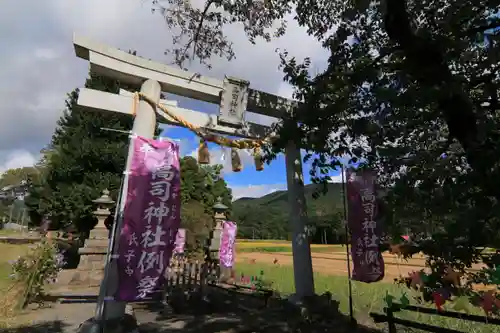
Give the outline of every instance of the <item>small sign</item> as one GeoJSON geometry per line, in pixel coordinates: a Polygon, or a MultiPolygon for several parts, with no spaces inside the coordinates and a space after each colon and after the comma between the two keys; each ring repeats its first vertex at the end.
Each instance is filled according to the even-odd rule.
{"type": "Polygon", "coordinates": [[[235,78],[229,77],[225,77],[223,84],[223,91],[222,91],[218,121],[222,124],[234,127],[242,127],[244,122],[244,115],[247,107],[249,82],[235,78]]]}

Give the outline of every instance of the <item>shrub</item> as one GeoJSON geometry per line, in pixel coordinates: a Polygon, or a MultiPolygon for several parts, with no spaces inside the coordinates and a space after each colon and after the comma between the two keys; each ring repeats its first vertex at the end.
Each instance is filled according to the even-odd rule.
{"type": "Polygon", "coordinates": [[[22,290],[22,295],[19,299],[18,306],[24,308],[29,304],[34,302],[43,303],[43,292],[45,284],[56,282],[57,275],[64,264],[63,254],[58,252],[56,245],[47,241],[43,241],[32,248],[28,254],[20,257],[12,263],[12,272],[11,277],[15,280],[15,284],[22,290]]]}

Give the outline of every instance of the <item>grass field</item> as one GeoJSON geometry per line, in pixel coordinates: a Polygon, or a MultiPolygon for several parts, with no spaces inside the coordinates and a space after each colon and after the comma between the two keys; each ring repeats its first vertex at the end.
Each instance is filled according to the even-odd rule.
{"type": "Polygon", "coordinates": [[[0,243],[0,291],[2,291],[9,287],[11,283],[11,280],[9,276],[11,273],[11,266],[10,261],[17,259],[20,256],[26,253],[28,249],[28,245],[16,245],[12,244],[0,243]]]}
{"type": "Polygon", "coordinates": [[[18,295],[16,288],[11,288],[13,285],[13,281],[10,277],[11,272],[11,261],[17,259],[18,257],[27,253],[29,249],[29,245],[24,244],[22,245],[0,243],[0,322],[0,328],[9,327],[18,320],[16,317],[17,313],[14,309],[18,295]]]}
{"type": "Polygon", "coordinates": [[[0,236],[18,236],[22,234],[22,232],[15,230],[4,229],[0,229],[0,236]]]}
{"type": "MultiPolygon", "coordinates": [[[[382,313],[385,304],[384,297],[387,292],[396,297],[396,302],[404,292],[408,295],[412,304],[418,305],[412,296],[416,296],[409,289],[389,282],[381,282],[369,284],[353,282],[353,304],[355,316],[359,323],[369,326],[375,325],[369,316],[369,312],[377,312],[382,313]]],[[[253,263],[244,260],[237,263],[236,268],[237,275],[241,274],[248,275],[259,275],[263,271],[265,280],[272,283],[272,289],[279,291],[283,296],[294,292],[293,267],[288,265],[273,265],[268,262],[259,262],[258,260],[253,263]]],[[[402,311],[398,316],[405,319],[417,321],[470,333],[500,333],[500,327],[486,324],[471,323],[466,321],[423,314],[402,311]]],[[[338,276],[339,272],[335,272],[333,266],[338,265],[338,260],[332,260],[332,267],[331,273],[321,273],[315,272],[315,285],[316,293],[320,294],[329,291],[340,304],[341,312],[348,314],[349,297],[348,292],[348,281],[346,276],[338,276]]],[[[291,252],[291,242],[279,240],[254,241],[250,240],[237,240],[236,252],[245,253],[250,252],[266,254],[291,252]]],[[[345,248],[339,245],[312,245],[313,258],[318,258],[345,251],[345,248]]],[[[471,312],[483,316],[482,310],[471,305],[471,312]]],[[[398,332],[410,332],[399,327],[398,332]]],[[[424,264],[424,260],[418,260],[414,262],[424,264]]],[[[381,325],[380,328],[386,328],[387,325],[381,325]]]]}
{"type": "MultiPolygon", "coordinates": [[[[388,292],[398,298],[404,293],[408,295],[412,304],[419,305],[411,298],[416,294],[411,294],[407,287],[401,287],[395,284],[381,282],[377,283],[369,284],[353,282],[353,304],[356,318],[359,323],[369,326],[374,326],[373,322],[369,316],[369,312],[373,311],[382,313],[384,305],[384,296],[388,292]]],[[[264,280],[272,283],[272,289],[279,291],[283,296],[294,292],[293,269],[291,266],[284,266],[260,264],[239,263],[236,267],[236,274],[255,275],[259,275],[262,270],[264,273],[264,280]]],[[[405,319],[417,321],[470,333],[500,333],[500,327],[486,324],[471,323],[467,321],[409,312],[403,312],[397,316],[405,319]]],[[[348,306],[349,302],[348,291],[348,281],[345,277],[315,273],[315,285],[316,293],[320,294],[327,291],[331,292],[335,299],[340,302],[340,308],[343,313],[348,314],[348,306]]],[[[471,307],[472,313],[483,315],[482,310],[471,307]]],[[[380,328],[386,327],[386,325],[381,325],[380,328]]],[[[402,329],[401,332],[407,332],[402,329]]]]}
{"type": "MultiPolygon", "coordinates": [[[[292,244],[287,241],[264,241],[260,240],[256,241],[248,240],[237,240],[236,247],[236,252],[252,252],[275,253],[285,253],[292,252],[292,244]]],[[[344,251],[343,247],[339,245],[331,245],[311,244],[311,252],[333,252],[344,251]]]]}

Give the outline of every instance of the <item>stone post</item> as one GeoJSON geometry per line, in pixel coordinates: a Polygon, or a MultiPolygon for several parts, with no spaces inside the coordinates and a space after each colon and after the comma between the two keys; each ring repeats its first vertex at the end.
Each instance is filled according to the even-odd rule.
{"type": "Polygon", "coordinates": [[[292,230],[292,242],[293,264],[295,288],[295,294],[291,301],[300,301],[305,297],[314,295],[314,282],[312,264],[312,259],[310,250],[309,237],[307,227],[307,212],[304,191],[304,186],[302,164],[302,160],[300,150],[293,141],[289,141],[285,151],[288,197],[290,208],[290,226],[292,230]]]}
{"type": "Polygon", "coordinates": [[[100,286],[104,274],[104,270],[109,241],[108,237],[109,233],[104,223],[105,219],[111,214],[110,210],[115,202],[109,196],[109,191],[105,189],[100,197],[92,202],[97,205],[96,209],[93,213],[97,218],[98,222],[95,227],[91,230],[89,237],[85,242],[84,248],[79,248],[80,260],[77,271],[70,284],[85,285],[89,287],[96,287],[100,286]]]}
{"type": "MultiPolygon", "coordinates": [[[[209,247],[209,251],[211,260],[219,263],[219,254],[221,239],[223,228],[223,223],[227,218],[226,214],[228,207],[221,203],[222,200],[219,196],[216,203],[213,207],[214,215],[214,227],[212,231],[211,230],[211,235],[209,247]]],[[[230,277],[230,272],[231,268],[220,267],[220,281],[222,282],[227,281],[230,277]]]]}

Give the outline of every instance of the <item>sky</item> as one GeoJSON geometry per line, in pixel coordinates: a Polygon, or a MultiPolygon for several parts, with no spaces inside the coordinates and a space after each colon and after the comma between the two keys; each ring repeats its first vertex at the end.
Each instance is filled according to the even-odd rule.
{"type": "MultiPolygon", "coordinates": [[[[26,0],[21,7],[16,0],[2,1],[0,20],[0,103],[0,173],[8,169],[33,165],[40,157],[40,150],[49,143],[57,121],[63,111],[66,94],[75,88],[83,86],[88,73],[88,62],[75,56],[72,43],[73,33],[125,50],[136,50],[139,55],[168,65],[172,61],[163,54],[171,45],[171,36],[162,18],[151,12],[150,2],[145,0],[26,0]]],[[[270,43],[260,42],[254,45],[247,41],[240,26],[233,26],[227,32],[234,45],[236,59],[230,62],[216,58],[211,61],[212,69],[208,70],[194,61],[188,68],[203,75],[221,79],[226,75],[248,80],[251,88],[291,98],[294,89],[282,80],[284,74],[278,69],[279,57],[275,50],[288,50],[290,54],[300,60],[308,56],[312,59],[312,71],[320,71],[326,63],[328,54],[316,40],[312,38],[290,18],[288,33],[283,37],[270,43]]],[[[277,190],[286,190],[286,178],[284,156],[280,156],[261,172],[256,172],[250,154],[241,153],[244,170],[235,174],[230,167],[230,158],[223,159],[223,149],[211,145],[211,162],[225,165],[223,177],[232,189],[234,198],[244,197],[259,197],[277,190]]],[[[162,135],[179,140],[182,154],[196,156],[198,139],[186,129],[166,125],[162,135]]],[[[218,106],[168,95],[168,99],[176,99],[181,107],[214,114],[218,111],[218,106]]],[[[309,182],[308,172],[310,167],[307,163],[304,167],[305,180],[309,182]]],[[[332,173],[333,181],[339,181],[338,174],[332,173]]]]}

